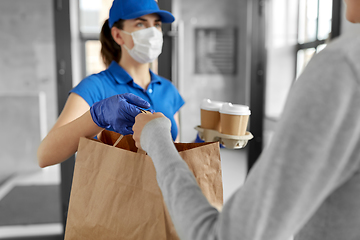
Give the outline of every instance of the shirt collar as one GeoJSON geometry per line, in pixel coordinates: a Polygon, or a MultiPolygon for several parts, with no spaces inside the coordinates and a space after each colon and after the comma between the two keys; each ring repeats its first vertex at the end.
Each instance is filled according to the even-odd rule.
{"type": "Polygon", "coordinates": [[[151,77],[151,82],[153,83],[157,83],[161,84],[161,78],[156,74],[151,71],[151,69],[149,69],[149,70],[151,77]]]}
{"type": "Polygon", "coordinates": [[[113,60],[108,68],[108,71],[112,74],[116,81],[120,84],[126,84],[131,81],[133,80],[131,76],[116,62],[114,61],[113,60]]]}
{"type": "MultiPolygon", "coordinates": [[[[126,84],[129,82],[133,81],[132,77],[116,62],[114,61],[113,60],[108,68],[108,71],[113,75],[116,81],[120,84],[126,84]]],[[[161,83],[161,79],[158,75],[154,73],[149,69],[149,70],[151,77],[151,82],[158,83],[160,84],[161,83]]]]}

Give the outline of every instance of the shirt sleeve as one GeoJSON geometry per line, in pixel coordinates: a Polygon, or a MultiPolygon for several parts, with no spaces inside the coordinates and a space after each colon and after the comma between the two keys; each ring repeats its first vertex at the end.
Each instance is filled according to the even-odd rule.
{"type": "Polygon", "coordinates": [[[167,84],[166,91],[168,91],[169,96],[171,96],[173,100],[172,101],[172,106],[174,114],[179,111],[179,110],[185,103],[185,102],[177,89],[173,84],[173,83],[168,80],[164,80],[166,81],[165,83],[167,84]]]}
{"type": "Polygon", "coordinates": [[[175,113],[179,111],[179,110],[185,103],[185,102],[180,94],[174,86],[175,90],[175,95],[174,93],[175,97],[174,110],[175,113]]]}
{"type": "Polygon", "coordinates": [[[157,179],[176,229],[181,239],[197,240],[206,239],[286,240],[299,231],[329,195],[355,173],[359,167],[359,155],[358,144],[360,136],[360,128],[358,122],[360,118],[360,100],[359,86],[350,63],[346,59],[329,54],[319,54],[308,66],[291,91],[281,119],[270,145],[266,147],[241,188],[236,191],[224,205],[221,214],[209,204],[196,183],[195,179],[173,145],[166,120],[159,118],[150,122],[144,127],[141,137],[141,145],[153,160],[157,173],[157,179]]]}
{"type": "Polygon", "coordinates": [[[99,77],[95,76],[97,75],[95,74],[89,76],[84,79],[68,93],[75,93],[82,97],[89,105],[90,107],[96,102],[104,98],[104,88],[101,81],[99,77]]]}

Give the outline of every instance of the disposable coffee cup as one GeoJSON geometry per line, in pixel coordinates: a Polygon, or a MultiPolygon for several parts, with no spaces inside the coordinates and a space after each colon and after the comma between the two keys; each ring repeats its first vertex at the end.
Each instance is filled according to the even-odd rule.
{"type": "Polygon", "coordinates": [[[209,100],[211,99],[203,99],[200,110],[201,112],[201,128],[215,130],[220,132],[221,128],[220,127],[220,115],[219,111],[224,102],[214,101],[209,100]]]}
{"type": "Polygon", "coordinates": [[[225,134],[230,135],[242,136],[246,134],[249,116],[250,116],[251,112],[248,106],[244,105],[234,104],[230,103],[226,103],[224,104],[223,104],[220,110],[221,133],[225,134]]]}

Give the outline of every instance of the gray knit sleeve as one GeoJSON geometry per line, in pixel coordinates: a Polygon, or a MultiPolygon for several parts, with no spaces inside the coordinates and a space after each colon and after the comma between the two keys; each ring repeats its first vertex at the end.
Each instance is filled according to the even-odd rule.
{"type": "Polygon", "coordinates": [[[165,118],[158,118],[149,122],[144,128],[141,135],[141,146],[148,154],[152,158],[157,174],[157,180],[173,222],[178,234],[181,239],[189,239],[193,240],[200,239],[209,234],[215,236],[213,225],[219,213],[214,207],[210,205],[208,201],[203,194],[194,177],[187,165],[182,159],[174,145],[170,133],[169,120],[165,118]]]}

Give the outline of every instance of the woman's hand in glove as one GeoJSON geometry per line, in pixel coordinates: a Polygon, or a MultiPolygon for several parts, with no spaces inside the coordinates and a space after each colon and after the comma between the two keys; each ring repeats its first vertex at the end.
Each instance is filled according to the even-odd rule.
{"type": "Polygon", "coordinates": [[[107,98],[95,103],[90,109],[91,116],[93,120],[99,127],[106,128],[112,127],[115,131],[121,134],[125,135],[133,133],[132,128],[135,121],[135,117],[142,111],[138,107],[147,109],[151,106],[149,103],[141,98],[131,93],[126,93],[124,94],[114,95],[114,96],[107,98]]]}

